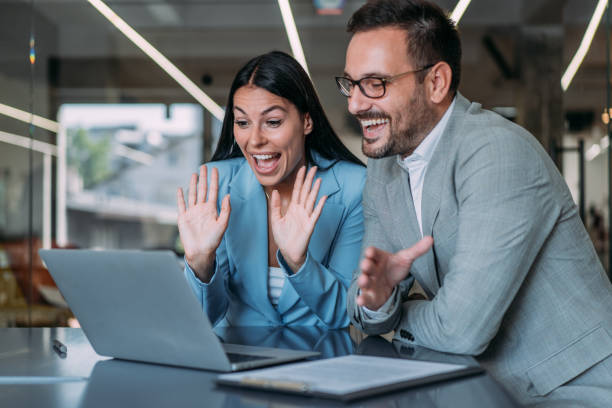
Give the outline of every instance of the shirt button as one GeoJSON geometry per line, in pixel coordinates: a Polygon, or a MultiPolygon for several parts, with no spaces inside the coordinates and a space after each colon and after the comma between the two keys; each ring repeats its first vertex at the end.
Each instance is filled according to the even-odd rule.
{"type": "Polygon", "coordinates": [[[407,330],[401,329],[400,331],[400,335],[401,337],[406,339],[410,341],[414,341],[414,336],[409,332],[407,330]]]}

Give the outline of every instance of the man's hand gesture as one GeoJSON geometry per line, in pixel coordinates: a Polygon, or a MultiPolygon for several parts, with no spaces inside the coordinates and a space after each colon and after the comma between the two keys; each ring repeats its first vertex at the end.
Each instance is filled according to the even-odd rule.
{"type": "Polygon", "coordinates": [[[394,287],[408,276],[412,263],[419,257],[426,253],[433,246],[433,238],[428,236],[422,239],[410,248],[404,249],[394,254],[379,249],[374,247],[369,247],[365,249],[363,258],[360,264],[361,274],[357,281],[360,291],[360,295],[356,299],[358,306],[364,306],[374,311],[380,308],[392,294],[394,287]]]}

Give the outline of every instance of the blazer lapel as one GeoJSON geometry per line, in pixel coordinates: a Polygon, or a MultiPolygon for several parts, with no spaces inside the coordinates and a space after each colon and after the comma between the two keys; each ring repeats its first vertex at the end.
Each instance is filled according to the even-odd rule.
{"type": "Polygon", "coordinates": [[[398,164],[392,166],[391,180],[386,187],[387,200],[389,208],[389,214],[398,214],[397,218],[392,219],[394,226],[393,230],[397,232],[402,247],[407,248],[417,242],[421,234],[416,216],[409,180],[409,173],[398,164]],[[400,208],[397,208],[399,204],[400,208]]]}
{"type": "Polygon", "coordinates": [[[452,142],[455,134],[459,133],[459,128],[461,124],[461,119],[469,106],[469,102],[462,95],[458,94],[455,104],[454,109],[435,149],[427,168],[424,181],[422,200],[422,217],[423,235],[431,235],[433,230],[434,223],[440,208],[441,193],[443,185],[449,180],[445,179],[449,153],[451,149],[452,142]]]}
{"type": "MultiPolygon", "coordinates": [[[[442,196],[442,187],[449,181],[445,178],[447,174],[446,169],[454,135],[458,133],[461,120],[470,103],[461,95],[457,94],[456,102],[446,127],[441,135],[427,168],[424,181],[422,197],[422,224],[424,236],[432,236],[433,226],[439,213],[442,196]]],[[[429,279],[430,288],[436,293],[440,287],[437,275],[437,269],[435,265],[434,252],[435,251],[431,250],[421,257],[423,266],[427,271],[427,275],[432,279],[429,279]]]]}
{"type": "MultiPolygon", "coordinates": [[[[422,212],[422,220],[423,236],[432,236],[433,224],[438,214],[440,207],[440,196],[441,188],[444,182],[443,176],[446,165],[446,160],[440,160],[437,158],[441,145],[445,140],[440,140],[433,157],[427,168],[424,181],[421,206],[422,212]]],[[[432,249],[419,258],[418,257],[419,264],[427,278],[426,283],[432,293],[436,294],[440,287],[438,280],[434,256],[434,249],[432,249]]],[[[431,293],[427,294],[431,297],[431,293]]]]}
{"type": "Polygon", "coordinates": [[[335,176],[333,168],[317,173],[316,177],[321,179],[321,185],[318,193],[317,202],[322,197],[327,195],[328,197],[310,240],[308,249],[315,258],[321,261],[328,255],[332,242],[335,237],[344,207],[341,203],[333,203],[331,197],[340,190],[339,184],[335,176]]]}
{"type": "MultiPolygon", "coordinates": [[[[408,171],[401,167],[399,162],[391,166],[391,179],[386,188],[387,201],[389,210],[388,214],[398,214],[391,220],[393,223],[392,233],[395,234],[392,239],[399,238],[402,248],[409,248],[421,239],[421,234],[417,219],[410,187],[408,171]]],[[[427,264],[422,256],[415,261],[411,267],[410,272],[419,282],[429,297],[431,297],[430,280],[427,274],[427,264]]]]}
{"type": "Polygon", "coordinates": [[[268,299],[268,238],[267,203],[263,189],[252,172],[246,160],[243,165],[233,179],[230,185],[231,205],[231,214],[226,235],[226,239],[238,275],[233,278],[241,286],[246,296],[243,300],[253,308],[261,313],[272,323],[277,324],[281,323],[279,315],[268,299]]]}
{"type": "MultiPolygon", "coordinates": [[[[443,180],[441,178],[445,163],[440,163],[433,168],[429,168],[433,163],[432,161],[428,167],[424,182],[422,200],[422,218],[423,236],[432,236],[433,224],[438,214],[440,206],[440,189],[443,180]]],[[[440,287],[437,276],[437,269],[435,265],[434,250],[432,249],[419,258],[418,257],[419,264],[428,278],[426,283],[435,295],[440,287]]]]}

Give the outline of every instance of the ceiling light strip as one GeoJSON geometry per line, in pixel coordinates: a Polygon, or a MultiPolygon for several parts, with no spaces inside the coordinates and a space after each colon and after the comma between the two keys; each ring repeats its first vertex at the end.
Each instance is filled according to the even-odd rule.
{"type": "Polygon", "coordinates": [[[455,22],[455,25],[458,25],[464,13],[469,5],[471,1],[472,0],[459,0],[452,13],[451,14],[450,19],[455,22]]]}
{"type": "Polygon", "coordinates": [[[294,58],[299,62],[309,76],[310,76],[302,46],[290,6],[288,0],[278,0],[279,7],[282,15],[283,21],[290,44],[294,58]]]}
{"type": "Polygon", "coordinates": [[[599,0],[592,17],[588,25],[579,47],[567,68],[561,79],[561,84],[563,91],[567,90],[587,53],[602,17],[606,7],[608,0],[599,0]]]}
{"type": "Polygon", "coordinates": [[[102,0],[87,0],[94,7],[131,41],[155,62],[192,96],[219,120],[223,121],[224,110],[217,104],[192,81],[160,52],[107,6],[102,0]]]}
{"type": "Polygon", "coordinates": [[[146,165],[151,165],[155,158],[153,155],[134,149],[133,149],[121,144],[119,144],[114,146],[113,151],[114,154],[121,156],[140,163],[146,165]]]}
{"type": "Polygon", "coordinates": [[[2,131],[0,131],[0,142],[2,142],[13,145],[25,148],[26,149],[31,149],[38,152],[55,156],[57,155],[57,147],[54,145],[36,140],[31,140],[30,138],[2,131]]]}
{"type": "Polygon", "coordinates": [[[50,131],[56,133],[58,132],[59,128],[59,124],[56,122],[37,115],[34,115],[28,112],[0,103],[0,114],[4,115],[29,124],[31,123],[36,126],[50,131]]]}

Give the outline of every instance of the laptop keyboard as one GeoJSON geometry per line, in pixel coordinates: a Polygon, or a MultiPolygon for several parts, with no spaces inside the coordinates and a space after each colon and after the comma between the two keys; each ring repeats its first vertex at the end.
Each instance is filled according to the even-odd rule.
{"type": "Polygon", "coordinates": [[[226,353],[226,354],[228,358],[231,363],[239,363],[258,360],[267,359],[271,357],[252,355],[241,354],[231,353],[226,353]]]}

